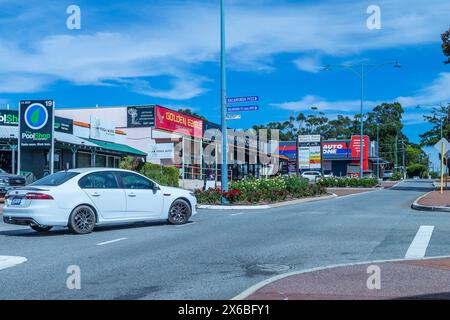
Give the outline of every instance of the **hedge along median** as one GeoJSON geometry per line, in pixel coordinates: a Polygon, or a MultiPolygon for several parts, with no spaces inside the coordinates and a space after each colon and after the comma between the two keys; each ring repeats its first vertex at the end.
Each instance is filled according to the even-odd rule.
{"type": "Polygon", "coordinates": [[[223,192],[219,189],[211,189],[204,191],[198,189],[195,193],[199,204],[210,204],[208,205],[220,204],[222,195],[232,204],[259,204],[274,203],[282,201],[293,200],[308,197],[318,196],[326,193],[326,188],[322,185],[318,184],[310,185],[307,179],[295,176],[278,177],[267,179],[259,179],[249,178],[239,181],[231,183],[228,192],[223,192]]]}
{"type": "Polygon", "coordinates": [[[360,187],[365,188],[371,188],[376,187],[379,183],[377,179],[375,178],[365,178],[361,179],[357,178],[341,177],[332,177],[328,178],[323,178],[317,183],[324,187],[352,187],[356,188],[360,187]]]}

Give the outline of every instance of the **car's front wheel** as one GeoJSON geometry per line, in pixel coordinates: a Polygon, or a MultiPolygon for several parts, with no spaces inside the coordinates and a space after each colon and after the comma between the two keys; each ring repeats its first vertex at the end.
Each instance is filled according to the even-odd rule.
{"type": "Polygon", "coordinates": [[[91,233],[95,226],[96,220],[96,216],[94,210],[90,206],[84,205],[80,205],[73,210],[69,218],[68,226],[70,231],[77,234],[84,234],[91,233]]]}
{"type": "Polygon", "coordinates": [[[52,226],[42,226],[34,225],[30,225],[31,229],[32,229],[37,232],[42,232],[42,233],[50,231],[52,228],[52,226]]]}
{"type": "Polygon", "coordinates": [[[191,208],[188,202],[182,199],[176,199],[172,204],[169,210],[168,220],[170,224],[179,225],[187,223],[192,213],[191,208]]]}

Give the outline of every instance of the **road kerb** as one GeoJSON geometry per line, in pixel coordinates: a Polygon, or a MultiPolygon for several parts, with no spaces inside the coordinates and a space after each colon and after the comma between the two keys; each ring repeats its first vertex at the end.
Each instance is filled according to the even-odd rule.
{"type": "Polygon", "coordinates": [[[419,201],[434,191],[431,191],[419,197],[415,200],[411,206],[411,208],[420,211],[427,211],[446,212],[450,212],[450,207],[437,206],[433,206],[423,205],[419,204],[419,201]]]}
{"type": "Polygon", "coordinates": [[[200,209],[223,210],[257,210],[275,208],[311,202],[326,200],[333,199],[339,197],[333,193],[328,195],[319,197],[313,197],[293,200],[276,203],[272,204],[262,205],[207,205],[199,205],[198,208],[200,209]]]}

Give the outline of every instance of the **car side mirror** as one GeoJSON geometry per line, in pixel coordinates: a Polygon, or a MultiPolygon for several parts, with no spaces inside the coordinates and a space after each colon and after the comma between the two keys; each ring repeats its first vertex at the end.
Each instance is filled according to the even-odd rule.
{"type": "Polygon", "coordinates": [[[156,191],[160,190],[160,188],[157,184],[153,184],[153,186],[152,190],[156,192],[156,191]]]}

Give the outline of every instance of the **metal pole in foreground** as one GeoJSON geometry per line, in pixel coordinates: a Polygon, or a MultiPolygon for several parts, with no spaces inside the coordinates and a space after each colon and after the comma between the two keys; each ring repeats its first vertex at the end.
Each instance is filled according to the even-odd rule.
{"type": "Polygon", "coordinates": [[[443,170],[444,162],[444,142],[442,142],[441,145],[441,168],[440,185],[440,194],[443,194],[443,180],[444,174],[443,170]]]}
{"type": "MultiPolygon", "coordinates": [[[[221,22],[221,116],[222,138],[222,156],[221,179],[221,187],[222,191],[228,191],[228,174],[227,151],[227,136],[226,113],[226,76],[225,55],[226,51],[225,42],[225,21],[224,4],[224,0],[220,0],[221,22]]],[[[222,197],[221,201],[224,205],[227,203],[226,199],[222,197]]]]}
{"type": "Polygon", "coordinates": [[[363,154],[364,150],[363,141],[363,110],[364,80],[364,64],[361,64],[361,103],[360,112],[361,120],[360,118],[361,123],[360,124],[360,179],[364,178],[363,177],[363,154]]]}

